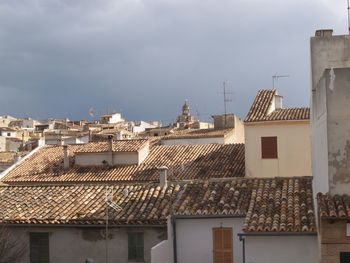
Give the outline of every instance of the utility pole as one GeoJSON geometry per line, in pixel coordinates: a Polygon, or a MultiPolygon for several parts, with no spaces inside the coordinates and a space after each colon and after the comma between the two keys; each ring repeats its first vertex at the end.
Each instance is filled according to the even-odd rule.
{"type": "Polygon", "coordinates": [[[347,0],[347,4],[348,18],[348,31],[350,35],[350,7],[349,0],[347,0]]]}
{"type": "Polygon", "coordinates": [[[277,75],[277,72],[276,74],[272,76],[272,85],[274,90],[275,88],[275,84],[278,80],[280,78],[285,78],[290,76],[288,75],[277,75]]]}

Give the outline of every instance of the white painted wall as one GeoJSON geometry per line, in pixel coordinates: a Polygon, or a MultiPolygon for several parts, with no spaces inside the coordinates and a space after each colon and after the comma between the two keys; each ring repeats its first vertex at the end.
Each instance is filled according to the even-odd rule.
{"type": "Polygon", "coordinates": [[[311,145],[310,126],[309,122],[285,122],[264,122],[257,124],[248,124],[245,128],[245,161],[246,177],[283,177],[306,176],[311,176],[311,145]],[[261,159],[261,137],[267,136],[277,136],[278,158],[276,159],[261,159]]]}
{"type": "Polygon", "coordinates": [[[17,131],[1,131],[1,136],[5,137],[14,138],[15,138],[17,133],[15,132],[17,131]]]}
{"type": "MultiPolygon", "coordinates": [[[[246,263],[317,263],[319,258],[318,255],[319,251],[317,241],[317,236],[267,236],[263,237],[249,236],[245,238],[245,245],[246,263]]],[[[233,263],[239,263],[243,261],[236,261],[233,263]]]]}
{"type": "Polygon", "coordinates": [[[169,258],[169,252],[168,254],[169,248],[169,242],[168,240],[164,240],[158,244],[151,249],[151,263],[169,263],[170,259],[169,258]]]}
{"type": "Polygon", "coordinates": [[[233,227],[233,253],[235,263],[242,262],[242,244],[239,240],[237,234],[243,231],[242,230],[243,218],[215,218],[211,219],[176,219],[176,227],[177,261],[179,263],[213,263],[213,247],[212,228],[221,227],[233,227]]]}

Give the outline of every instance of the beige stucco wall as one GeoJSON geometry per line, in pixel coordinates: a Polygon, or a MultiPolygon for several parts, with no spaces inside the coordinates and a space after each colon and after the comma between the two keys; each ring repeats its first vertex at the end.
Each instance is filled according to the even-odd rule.
{"type": "MultiPolygon", "coordinates": [[[[50,262],[57,263],[63,262],[66,263],[75,263],[80,262],[84,263],[86,259],[91,258],[97,263],[105,262],[106,253],[105,246],[105,227],[28,227],[12,227],[10,228],[15,238],[25,243],[26,248],[26,252],[20,263],[29,263],[29,232],[49,232],[49,246],[50,262]]],[[[144,262],[151,263],[151,248],[166,238],[166,227],[123,227],[121,228],[110,228],[108,245],[109,255],[109,262],[130,263],[134,261],[128,261],[128,232],[144,232],[144,262]]]]}
{"type": "MultiPolygon", "coordinates": [[[[103,161],[108,161],[108,154],[109,153],[106,152],[102,153],[82,153],[76,154],[75,159],[75,164],[77,165],[84,166],[99,165],[103,165],[103,161]]],[[[117,153],[113,153],[113,163],[114,165],[123,164],[138,164],[139,162],[139,157],[137,152],[130,153],[124,152],[119,152],[117,153]]]]}
{"type": "Polygon", "coordinates": [[[311,176],[311,153],[310,130],[310,125],[308,121],[292,122],[285,121],[283,122],[262,122],[258,124],[249,124],[245,126],[245,161],[246,177],[282,177],[305,176],[311,176]],[[261,137],[267,136],[277,136],[278,158],[276,159],[261,159],[261,137]]]}

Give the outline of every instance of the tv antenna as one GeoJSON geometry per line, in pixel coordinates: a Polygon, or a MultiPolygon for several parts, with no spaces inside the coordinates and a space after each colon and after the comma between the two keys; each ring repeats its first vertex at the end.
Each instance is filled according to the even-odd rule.
{"type": "Polygon", "coordinates": [[[349,0],[347,0],[347,11],[348,15],[347,13],[348,17],[348,29],[350,35],[350,7],[349,0]]]}
{"type": "Polygon", "coordinates": [[[220,93],[223,94],[224,102],[224,125],[226,128],[226,124],[227,120],[226,122],[227,110],[227,103],[232,102],[232,99],[228,98],[227,94],[234,94],[231,92],[229,92],[225,89],[227,88],[227,84],[230,82],[226,80],[227,81],[223,81],[223,92],[220,93]]]}
{"type": "Polygon", "coordinates": [[[275,85],[277,82],[279,78],[283,78],[290,77],[289,75],[278,75],[276,72],[276,74],[272,76],[272,83],[273,89],[275,89],[275,85]]]}

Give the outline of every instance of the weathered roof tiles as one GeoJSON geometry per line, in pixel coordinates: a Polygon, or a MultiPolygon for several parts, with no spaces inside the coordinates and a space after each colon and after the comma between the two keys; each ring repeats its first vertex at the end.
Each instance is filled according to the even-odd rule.
{"type": "Polygon", "coordinates": [[[306,107],[300,108],[279,108],[269,113],[270,106],[272,105],[273,99],[277,94],[277,90],[259,90],[259,91],[249,111],[245,120],[246,123],[252,122],[267,121],[273,121],[296,120],[310,120],[310,108],[306,107]]]}

